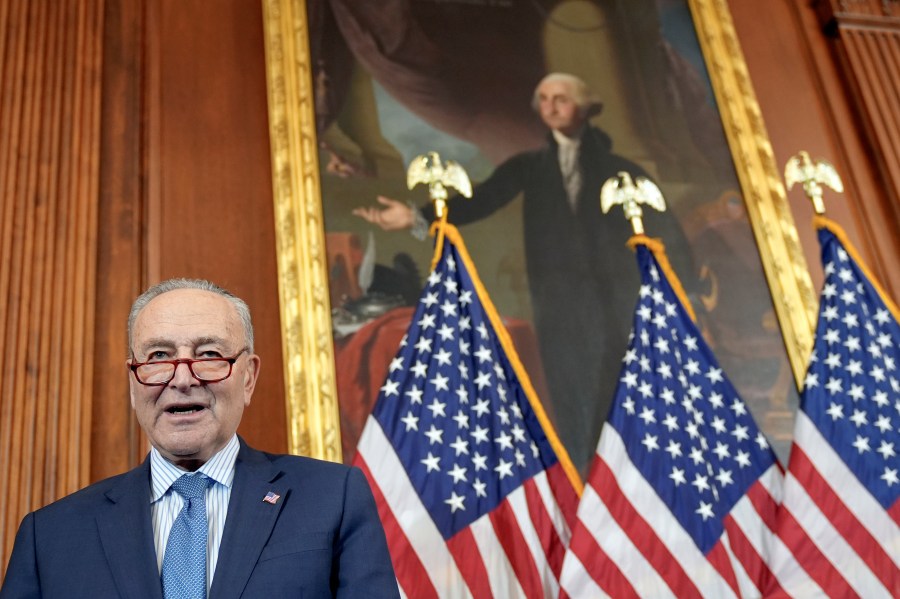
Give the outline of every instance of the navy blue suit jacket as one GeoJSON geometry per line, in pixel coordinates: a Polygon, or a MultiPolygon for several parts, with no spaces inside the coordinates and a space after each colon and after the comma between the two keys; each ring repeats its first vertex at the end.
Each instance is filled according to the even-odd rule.
{"type": "MultiPolygon", "coordinates": [[[[209,595],[210,599],[273,597],[399,597],[384,534],[368,484],[359,469],[302,457],[266,454],[250,448],[242,441],[216,570],[209,595]],[[269,491],[281,496],[275,505],[262,501],[269,491]]],[[[0,599],[49,598],[96,598],[163,599],[153,540],[149,500],[150,470],[148,458],[139,468],[95,484],[26,516],[18,533],[0,599]]]]}

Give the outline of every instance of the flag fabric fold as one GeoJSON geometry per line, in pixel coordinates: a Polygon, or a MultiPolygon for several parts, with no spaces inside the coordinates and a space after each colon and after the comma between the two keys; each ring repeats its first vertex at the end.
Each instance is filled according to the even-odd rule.
{"type": "Polygon", "coordinates": [[[557,597],[558,581],[582,484],[538,401],[497,314],[477,276],[457,229],[442,223],[437,243],[436,260],[409,327],[361,436],[355,462],[367,475],[378,505],[401,590],[407,597],[557,597]]]}
{"type": "Polygon", "coordinates": [[[900,459],[896,456],[900,450],[900,328],[897,309],[868,272],[839,226],[824,217],[816,218],[825,278],[820,303],[814,346],[804,384],[785,481],[783,504],[778,517],[777,531],[782,544],[773,569],[785,593],[797,597],[900,597],[900,459]]]}
{"type": "Polygon", "coordinates": [[[782,482],[781,468],[748,409],[722,371],[690,315],[660,243],[641,235],[633,238],[642,279],[633,328],[608,422],[604,425],[579,508],[561,579],[561,597],[757,597],[772,584],[767,562],[782,482]]]}

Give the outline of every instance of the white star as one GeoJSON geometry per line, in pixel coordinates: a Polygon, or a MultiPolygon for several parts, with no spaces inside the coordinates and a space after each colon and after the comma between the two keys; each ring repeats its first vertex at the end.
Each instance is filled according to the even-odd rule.
{"type": "Polygon", "coordinates": [[[434,354],[434,356],[438,364],[448,365],[452,364],[450,359],[452,355],[450,352],[443,348],[442,347],[439,351],[434,354]]]}
{"type": "Polygon", "coordinates": [[[488,333],[487,328],[484,322],[481,322],[476,329],[482,339],[487,339],[488,337],[488,333]]]}
{"type": "Polygon", "coordinates": [[[420,301],[428,307],[432,306],[438,302],[438,294],[434,292],[430,292],[420,301]]]}
{"type": "Polygon", "coordinates": [[[639,416],[639,418],[643,420],[646,425],[656,422],[655,414],[654,410],[650,408],[645,406],[639,416]]]}
{"type": "Polygon", "coordinates": [[[678,427],[678,422],[676,417],[671,413],[667,414],[662,423],[670,432],[676,430],[678,427]]]}
{"type": "Polygon", "coordinates": [[[431,410],[433,419],[439,416],[446,416],[445,409],[447,404],[444,402],[440,402],[436,396],[430,405],[427,406],[427,409],[431,410]]]}
{"type": "Polygon", "coordinates": [[[443,430],[436,428],[433,423],[430,429],[424,433],[430,440],[430,444],[441,443],[443,442],[442,439],[443,430]]]}
{"type": "Polygon", "coordinates": [[[426,472],[436,471],[440,471],[439,462],[441,457],[437,456],[434,456],[430,451],[425,459],[420,460],[421,463],[425,465],[427,469],[426,472]]]}
{"type": "Polygon", "coordinates": [[[458,293],[458,284],[456,280],[448,278],[444,282],[445,289],[450,293],[454,293],[454,294],[458,293]]]}
{"type": "Polygon", "coordinates": [[[454,466],[452,470],[447,473],[454,479],[454,484],[461,482],[466,482],[466,473],[467,469],[462,467],[458,464],[454,464],[454,466]]]}
{"type": "Polygon", "coordinates": [[[857,435],[856,440],[852,444],[858,451],[861,454],[867,451],[870,451],[869,441],[867,437],[864,437],[860,435],[857,435]]]}
{"type": "Polygon", "coordinates": [[[689,453],[689,458],[693,461],[694,465],[698,465],[705,461],[702,450],[698,447],[693,447],[689,453]]]}
{"type": "Polygon", "coordinates": [[[411,370],[416,377],[421,378],[425,378],[427,371],[427,364],[421,361],[417,361],[411,370]]]}
{"type": "Polygon", "coordinates": [[[848,396],[852,398],[855,401],[859,401],[865,398],[864,386],[853,384],[848,392],[848,396]]]}
{"type": "Polygon", "coordinates": [[[804,383],[804,388],[810,388],[818,386],[818,375],[815,373],[809,372],[806,376],[804,383]]]}
{"type": "Polygon", "coordinates": [[[489,399],[478,399],[473,409],[477,416],[482,416],[486,414],[490,411],[489,406],[489,399]]]}
{"type": "Polygon", "coordinates": [[[634,362],[637,358],[637,350],[634,348],[628,348],[623,359],[623,363],[630,364],[634,362]]]}
{"type": "Polygon", "coordinates": [[[886,467],[884,474],[880,478],[886,482],[889,487],[900,482],[900,479],[898,479],[898,470],[889,468],[886,467]]]}
{"type": "Polygon", "coordinates": [[[834,329],[828,329],[825,334],[823,338],[829,345],[839,343],[840,341],[840,335],[838,330],[834,329]]]}
{"type": "Polygon", "coordinates": [[[422,402],[423,391],[416,387],[412,387],[406,391],[405,395],[409,397],[412,404],[421,404],[422,402]]]}
{"type": "Polygon", "coordinates": [[[672,377],[671,367],[668,363],[662,362],[657,369],[657,373],[661,375],[662,379],[667,379],[672,377]]]}
{"type": "Polygon", "coordinates": [[[682,484],[686,484],[686,479],[684,474],[684,470],[676,467],[673,467],[672,473],[669,476],[673,481],[676,487],[680,486],[682,484]]]}
{"type": "Polygon", "coordinates": [[[501,458],[498,465],[493,470],[499,474],[499,479],[501,480],[507,476],[512,476],[512,470],[513,462],[507,462],[501,458]]]}
{"type": "Polygon", "coordinates": [[[856,351],[860,351],[861,347],[860,342],[858,338],[853,336],[849,336],[844,344],[844,345],[848,350],[852,352],[856,351]]]}
{"type": "Polygon", "coordinates": [[[468,454],[468,441],[463,440],[460,436],[457,436],[455,441],[449,445],[455,450],[457,456],[463,453],[468,454]]]}
{"type": "Polygon", "coordinates": [[[502,424],[507,425],[510,423],[510,418],[506,408],[501,406],[499,410],[496,412],[501,421],[502,424]]]}
{"type": "Polygon", "coordinates": [[[471,327],[471,320],[469,316],[461,316],[459,320],[459,327],[460,331],[468,331],[471,327]]]}
{"type": "Polygon", "coordinates": [[[755,440],[760,449],[764,450],[769,448],[769,444],[764,434],[760,431],[758,432],[755,440]]]}
{"type": "Polygon", "coordinates": [[[459,301],[460,304],[465,305],[472,303],[472,290],[465,290],[460,294],[459,301]]]}
{"type": "Polygon", "coordinates": [[[490,362],[492,358],[492,354],[490,350],[485,346],[480,346],[478,350],[473,354],[479,358],[479,363],[490,362]]]}
{"type": "Polygon", "coordinates": [[[441,327],[437,332],[443,341],[447,341],[452,339],[454,335],[454,330],[445,323],[443,323],[441,327]]]}
{"type": "Polygon", "coordinates": [[[894,443],[887,442],[886,440],[882,440],[879,447],[876,451],[882,454],[884,459],[886,460],[896,455],[894,448],[894,443]]]}
{"type": "Polygon", "coordinates": [[[882,433],[885,433],[891,429],[890,418],[886,415],[882,415],[884,414],[878,416],[876,423],[873,425],[880,429],[882,433]]]}
{"type": "Polygon", "coordinates": [[[671,389],[665,388],[660,392],[660,396],[664,401],[667,405],[671,405],[675,403],[674,393],[671,389]]]}
{"type": "Polygon", "coordinates": [[[857,427],[859,427],[868,424],[868,419],[866,413],[860,410],[854,410],[853,414],[850,418],[851,421],[855,423],[857,427]]]}
{"type": "Polygon", "coordinates": [[[825,386],[829,393],[833,395],[842,392],[842,380],[834,378],[829,378],[828,382],[825,386]]]}
{"type": "Polygon", "coordinates": [[[686,364],[684,368],[685,371],[692,376],[699,375],[700,373],[699,363],[691,358],[686,364]]]}
{"type": "Polygon", "coordinates": [[[716,448],[712,451],[720,458],[718,459],[723,460],[727,457],[731,455],[727,444],[716,441],[716,448]]]}
{"type": "Polygon", "coordinates": [[[738,450],[737,456],[736,454],[735,459],[737,461],[741,468],[745,467],[750,466],[751,462],[749,453],[742,450],[738,450]]]}
{"type": "Polygon", "coordinates": [[[436,316],[435,314],[427,313],[423,315],[423,316],[417,324],[424,330],[435,326],[436,316]]]}
{"type": "Polygon", "coordinates": [[[490,385],[490,378],[491,374],[488,370],[488,372],[480,372],[476,378],[475,383],[478,387],[479,390],[481,390],[485,387],[490,385]]]}
{"type": "Polygon", "coordinates": [[[711,423],[712,428],[716,431],[717,434],[723,434],[727,432],[727,428],[725,420],[721,417],[715,416],[711,423]]]}
{"type": "Polygon", "coordinates": [[[730,407],[733,411],[736,416],[740,416],[745,415],[747,411],[746,406],[743,401],[736,397],[730,407]]]}
{"type": "Polygon", "coordinates": [[[486,497],[486,487],[485,483],[480,480],[476,480],[472,485],[475,491],[477,496],[482,497],[486,497]]]}
{"type": "Polygon", "coordinates": [[[857,376],[861,375],[863,371],[861,361],[851,359],[846,367],[846,371],[853,376],[857,376]]]}
{"type": "Polygon", "coordinates": [[[439,373],[432,379],[431,379],[430,383],[434,385],[436,391],[442,390],[449,391],[449,378],[439,373]]]}
{"type": "Polygon", "coordinates": [[[486,470],[487,468],[486,462],[488,457],[476,452],[472,458],[472,461],[476,472],[479,470],[486,470]]]}
{"type": "Polygon", "coordinates": [[[517,442],[523,443],[526,441],[525,432],[523,428],[519,424],[515,424],[511,430],[513,436],[517,442]]]}
{"type": "Polygon", "coordinates": [[[518,466],[523,467],[526,465],[525,457],[523,453],[517,448],[514,453],[515,461],[518,466]]]}
{"type": "Polygon", "coordinates": [[[627,372],[622,375],[621,381],[629,388],[635,388],[637,384],[637,374],[632,372],[627,372]]]}
{"type": "Polygon", "coordinates": [[[390,373],[403,367],[403,360],[401,356],[396,356],[391,362],[389,369],[390,373]]]}
{"type": "Polygon", "coordinates": [[[728,485],[733,483],[731,470],[720,469],[718,475],[715,477],[721,487],[725,487],[728,485]]]}
{"type": "Polygon", "coordinates": [[[640,442],[646,446],[648,452],[651,452],[656,449],[659,449],[658,440],[658,436],[651,435],[647,432],[644,439],[640,442]]]}
{"type": "Polygon", "coordinates": [[[451,506],[451,513],[454,513],[458,510],[464,510],[464,495],[458,495],[454,492],[452,492],[451,497],[443,502],[451,506]]]}
{"type": "Polygon", "coordinates": [[[475,429],[472,433],[472,437],[473,437],[476,443],[487,442],[489,430],[486,428],[479,425],[475,429]]]}
{"type": "Polygon", "coordinates": [[[731,434],[735,437],[737,441],[741,441],[749,439],[748,428],[747,426],[737,425],[731,434]]]}
{"type": "Polygon", "coordinates": [[[688,336],[684,338],[683,346],[690,351],[697,351],[698,349],[697,339],[692,336],[688,336]]]}
{"type": "Polygon", "coordinates": [[[420,337],[415,345],[416,350],[421,353],[426,352],[431,352],[431,347],[432,341],[430,338],[420,337]]]}
{"type": "Polygon", "coordinates": [[[447,299],[440,307],[441,311],[442,311],[445,318],[456,316],[456,311],[457,307],[456,304],[451,302],[447,299]]]}
{"type": "Polygon", "coordinates": [[[645,398],[652,397],[653,393],[653,387],[648,381],[644,380],[639,384],[638,389],[639,393],[645,398]]]}
{"type": "Polygon", "coordinates": [[[494,440],[499,446],[500,450],[507,449],[513,449],[512,437],[504,431],[501,431],[501,434],[497,437],[494,438],[494,440]]]}
{"type": "Polygon", "coordinates": [[[669,453],[673,459],[682,455],[681,444],[674,441],[675,440],[670,439],[665,451],[669,453]]]}
{"type": "Polygon", "coordinates": [[[669,348],[667,339],[662,338],[658,338],[654,346],[660,353],[665,354],[669,353],[669,348]]]}
{"type": "Polygon", "coordinates": [[[709,371],[706,375],[707,378],[709,378],[711,384],[715,384],[717,382],[721,382],[724,380],[722,374],[722,369],[718,368],[711,367],[709,371]]]}
{"type": "Polygon", "coordinates": [[[694,512],[702,516],[702,518],[704,521],[714,516],[711,503],[706,503],[701,500],[700,507],[694,512]]]}
{"type": "Polygon", "coordinates": [[[831,402],[829,407],[825,412],[832,417],[833,421],[835,421],[844,417],[843,410],[843,405],[838,404],[831,402]]]}
{"type": "Polygon", "coordinates": [[[413,415],[413,414],[410,410],[405,417],[400,420],[406,425],[406,432],[409,432],[411,430],[418,430],[417,423],[419,418],[413,415]]]}
{"type": "Polygon", "coordinates": [[[626,399],[622,402],[622,406],[629,415],[634,415],[635,411],[635,403],[630,397],[626,397],[626,399]]]}
{"type": "Polygon", "coordinates": [[[385,397],[390,397],[391,395],[395,395],[399,396],[399,382],[388,379],[385,383],[381,388],[381,391],[384,393],[385,397]]]}

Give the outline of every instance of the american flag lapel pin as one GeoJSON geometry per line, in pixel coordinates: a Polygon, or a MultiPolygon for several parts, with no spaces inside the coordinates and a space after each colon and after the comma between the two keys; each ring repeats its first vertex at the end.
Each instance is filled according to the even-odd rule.
{"type": "Polygon", "coordinates": [[[281,496],[269,490],[263,499],[263,501],[273,505],[277,504],[280,497],[281,496]]]}

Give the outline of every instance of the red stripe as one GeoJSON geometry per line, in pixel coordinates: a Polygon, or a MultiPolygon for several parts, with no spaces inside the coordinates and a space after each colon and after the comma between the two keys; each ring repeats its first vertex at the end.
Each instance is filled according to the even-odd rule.
{"type": "Polygon", "coordinates": [[[722,522],[727,533],[731,550],[759,591],[764,594],[773,593],[784,593],[764,559],[758,552],[731,515],[727,515],[722,522]]]}
{"type": "Polygon", "coordinates": [[[362,470],[369,482],[386,535],[395,573],[399,583],[408,597],[438,598],[438,594],[426,570],[387,503],[376,481],[369,470],[361,454],[357,452],[353,463],[362,470]]]}
{"type": "MultiPolygon", "coordinates": [[[[611,597],[641,599],[631,583],[615,562],[610,559],[584,525],[577,524],[570,545],[570,549],[578,558],[591,578],[611,597]]],[[[562,592],[559,598],[562,599],[562,592]]]]}
{"type": "Polygon", "coordinates": [[[550,487],[570,530],[574,528],[576,522],[577,508],[580,499],[571,482],[559,462],[545,471],[548,481],[550,487]]]}
{"type": "Polygon", "coordinates": [[[898,499],[887,511],[888,514],[894,522],[900,525],[900,499],[898,499]]]}
{"type": "Polygon", "coordinates": [[[453,556],[458,568],[470,591],[475,599],[489,599],[493,598],[487,571],[481,554],[470,528],[467,527],[461,530],[447,541],[448,548],[453,556]]]}
{"type": "Polygon", "coordinates": [[[612,516],[645,558],[660,575],[672,591],[681,598],[692,597],[701,598],[702,594],[685,572],[676,558],[671,554],[666,546],[644,519],[634,508],[623,493],[607,464],[603,459],[595,459],[592,474],[588,482],[604,503],[612,516]]]}
{"type": "Polygon", "coordinates": [[[759,480],[750,487],[745,494],[762,520],[766,528],[770,531],[775,531],[777,524],[778,505],[765,486],[759,480]]]}
{"type": "Polygon", "coordinates": [[[721,537],[706,554],[706,558],[719,573],[725,581],[732,589],[736,596],[740,597],[741,595],[732,563],[729,555],[724,546],[721,537]]]}
{"type": "Polygon", "coordinates": [[[565,547],[558,534],[538,488],[532,477],[524,483],[525,497],[531,519],[539,538],[544,553],[555,578],[559,580],[565,553],[565,547]]]}
{"type": "Polygon", "coordinates": [[[895,588],[900,580],[900,571],[878,542],[863,526],[822,477],[800,447],[796,445],[792,448],[791,463],[791,472],[835,528],[865,563],[876,577],[889,589],[895,588]]]}
{"type": "Polygon", "coordinates": [[[498,540],[503,548],[522,588],[526,597],[542,598],[544,594],[543,587],[538,570],[518,523],[514,511],[507,500],[503,500],[489,515],[492,524],[498,540]]]}
{"type": "MultiPolygon", "coordinates": [[[[779,520],[778,535],[790,551],[797,562],[825,593],[832,597],[857,598],[857,594],[807,534],[788,508],[783,503],[779,512],[779,520]]],[[[799,449],[795,444],[791,451],[793,461],[793,454],[799,449]]]]}

